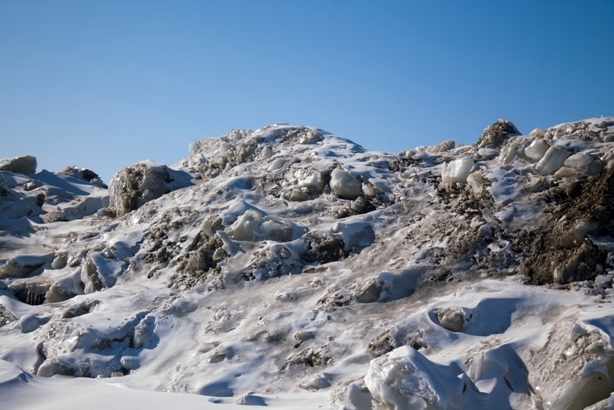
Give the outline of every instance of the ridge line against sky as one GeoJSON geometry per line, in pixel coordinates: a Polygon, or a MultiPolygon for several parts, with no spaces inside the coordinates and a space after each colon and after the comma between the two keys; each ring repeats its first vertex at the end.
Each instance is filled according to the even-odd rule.
{"type": "Polygon", "coordinates": [[[255,128],[280,122],[314,126],[352,140],[369,149],[394,152],[451,138],[460,143],[475,143],[483,129],[499,118],[509,119],[525,134],[535,128],[614,113],[614,27],[607,17],[614,15],[614,2],[605,0],[578,1],[359,1],[157,1],[28,1],[2,0],[0,10],[0,157],[31,154],[38,157],[39,168],[57,172],[68,165],[91,168],[107,182],[122,167],[147,158],[171,165],[187,155],[191,140],[222,135],[233,128],[255,128]]]}

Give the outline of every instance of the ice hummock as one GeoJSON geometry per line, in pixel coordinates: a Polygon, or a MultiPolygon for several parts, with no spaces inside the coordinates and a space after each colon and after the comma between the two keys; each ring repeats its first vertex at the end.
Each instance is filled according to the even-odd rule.
{"type": "Polygon", "coordinates": [[[283,125],[232,131],[225,136],[192,142],[189,156],[172,167],[146,160],[118,173],[111,183],[113,195],[86,170],[69,167],[60,173],[15,168],[0,170],[0,395],[6,408],[93,408],[132,404],[156,409],[181,404],[183,408],[233,408],[240,405],[264,405],[275,408],[504,408],[517,409],[606,408],[612,401],[614,368],[610,295],[614,278],[614,232],[610,222],[614,175],[614,117],[571,122],[522,136],[509,121],[499,120],[472,146],[456,145],[453,140],[398,153],[374,152],[318,128],[283,125]]]}

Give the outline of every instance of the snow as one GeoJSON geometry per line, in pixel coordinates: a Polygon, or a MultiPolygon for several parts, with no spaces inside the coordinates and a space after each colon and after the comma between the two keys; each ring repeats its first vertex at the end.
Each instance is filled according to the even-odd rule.
{"type": "Polygon", "coordinates": [[[146,160],[116,175],[109,191],[101,183],[44,171],[34,174],[0,171],[0,396],[5,409],[144,407],[154,409],[230,409],[249,404],[282,409],[575,409],[611,406],[614,383],[614,309],[610,300],[614,270],[614,232],[609,221],[614,162],[608,143],[613,117],[568,123],[522,136],[507,130],[483,138],[481,145],[458,146],[452,141],[397,153],[374,152],[317,128],[275,124],[256,131],[236,129],[224,136],[190,143],[190,155],[171,168],[146,160]],[[108,191],[124,194],[120,213],[108,191]],[[140,171],[151,180],[130,179],[140,171]]]}

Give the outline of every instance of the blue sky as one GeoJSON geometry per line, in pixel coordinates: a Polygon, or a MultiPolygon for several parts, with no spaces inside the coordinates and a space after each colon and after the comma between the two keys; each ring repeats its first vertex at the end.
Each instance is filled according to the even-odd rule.
{"type": "Polygon", "coordinates": [[[107,181],[122,167],[147,158],[171,165],[185,156],[191,140],[221,135],[233,128],[255,128],[279,122],[316,126],[359,143],[367,148],[393,152],[450,139],[466,144],[475,142],[484,128],[499,118],[511,120],[524,133],[569,121],[614,113],[614,1],[516,0],[379,1],[339,0],[66,1],[0,0],[0,157],[30,154],[38,157],[39,167],[58,172],[67,165],[91,168],[107,181]]]}

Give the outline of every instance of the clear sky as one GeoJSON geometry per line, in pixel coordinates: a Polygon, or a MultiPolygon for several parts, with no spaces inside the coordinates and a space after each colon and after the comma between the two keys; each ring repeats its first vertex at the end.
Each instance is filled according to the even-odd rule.
{"type": "Polygon", "coordinates": [[[268,124],[285,122],[318,127],[354,141],[370,149],[395,152],[452,138],[459,143],[475,143],[484,128],[501,117],[513,121],[523,134],[563,122],[614,114],[614,0],[513,0],[384,1],[334,0],[68,1],[0,0],[0,158],[28,154],[37,156],[40,168],[57,172],[69,164],[98,171],[106,182],[123,167],[146,158],[171,165],[187,155],[190,140],[222,135],[233,128],[258,128],[268,124]]]}

